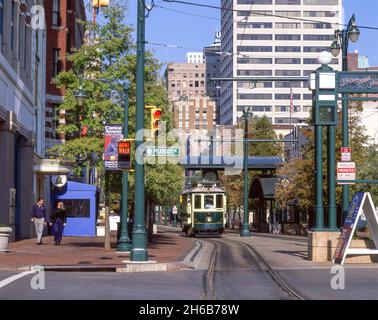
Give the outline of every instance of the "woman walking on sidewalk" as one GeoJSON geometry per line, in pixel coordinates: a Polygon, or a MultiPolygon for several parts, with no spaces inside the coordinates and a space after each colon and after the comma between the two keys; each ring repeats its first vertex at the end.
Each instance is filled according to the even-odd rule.
{"type": "Polygon", "coordinates": [[[59,245],[61,243],[64,226],[66,225],[66,219],[67,221],[66,215],[66,211],[64,208],[63,202],[58,202],[57,207],[57,209],[55,210],[50,218],[50,226],[52,226],[53,230],[55,245],[59,245]]]}

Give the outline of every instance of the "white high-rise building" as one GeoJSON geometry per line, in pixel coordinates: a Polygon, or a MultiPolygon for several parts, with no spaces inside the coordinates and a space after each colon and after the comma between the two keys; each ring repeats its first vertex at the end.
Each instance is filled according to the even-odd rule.
{"type": "Polygon", "coordinates": [[[188,63],[193,63],[195,64],[204,63],[204,59],[203,52],[188,52],[186,55],[187,64],[188,63]]]}
{"type": "MultiPolygon", "coordinates": [[[[334,30],[341,28],[342,18],[342,0],[221,0],[222,9],[221,48],[222,55],[221,66],[221,77],[256,76],[306,76],[320,66],[317,60],[320,51],[328,50],[333,40],[334,30]]],[[[257,83],[256,89],[251,82],[222,82],[220,100],[220,124],[235,124],[245,108],[250,106],[253,114],[259,116],[266,115],[276,127],[285,127],[292,123],[300,123],[305,121],[311,109],[311,93],[307,87],[307,83],[297,82],[271,82],[257,83]],[[290,87],[292,87],[294,112],[290,121],[290,87]]],[[[333,60],[331,66],[337,70],[341,69],[341,56],[333,60]]]]}

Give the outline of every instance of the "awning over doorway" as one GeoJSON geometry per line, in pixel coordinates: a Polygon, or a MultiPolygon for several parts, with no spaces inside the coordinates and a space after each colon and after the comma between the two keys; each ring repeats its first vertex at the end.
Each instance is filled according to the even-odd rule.
{"type": "Polygon", "coordinates": [[[38,173],[48,175],[58,175],[62,174],[63,175],[67,174],[71,172],[76,162],[72,161],[53,159],[35,159],[33,169],[35,173],[38,173]]]}
{"type": "Polygon", "coordinates": [[[280,180],[280,178],[276,177],[269,177],[257,176],[252,180],[250,189],[249,193],[249,197],[253,199],[257,199],[272,200],[274,199],[274,194],[276,186],[276,185],[280,180]]]}

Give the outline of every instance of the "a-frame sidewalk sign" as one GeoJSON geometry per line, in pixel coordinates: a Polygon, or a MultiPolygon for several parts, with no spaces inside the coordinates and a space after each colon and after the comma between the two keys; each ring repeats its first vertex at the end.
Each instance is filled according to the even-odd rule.
{"type": "Polygon", "coordinates": [[[333,263],[338,263],[343,265],[347,255],[367,255],[378,254],[378,215],[371,196],[370,193],[359,192],[355,194],[351,203],[350,204],[347,217],[342,228],[341,236],[338,242],[333,259],[333,263]],[[350,248],[351,241],[357,225],[362,213],[365,215],[367,223],[369,227],[375,247],[375,249],[354,248],[350,248]]]}

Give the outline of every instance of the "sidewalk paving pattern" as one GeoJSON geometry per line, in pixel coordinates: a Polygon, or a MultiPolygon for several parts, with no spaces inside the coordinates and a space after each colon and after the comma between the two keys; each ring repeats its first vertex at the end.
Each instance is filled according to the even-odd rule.
{"type": "MultiPolygon", "coordinates": [[[[36,245],[34,239],[21,240],[10,244],[10,252],[0,254],[0,269],[5,270],[12,270],[33,265],[54,266],[124,266],[123,260],[129,260],[130,252],[121,253],[116,251],[116,240],[115,233],[111,234],[111,250],[104,250],[104,237],[64,237],[61,245],[55,245],[52,237],[48,236],[43,238],[43,245],[36,245]]],[[[154,235],[154,241],[148,245],[149,260],[154,260],[160,263],[177,262],[182,261],[187,253],[191,251],[194,245],[193,241],[178,233],[169,233],[159,231],[157,235],[154,235]]]]}

